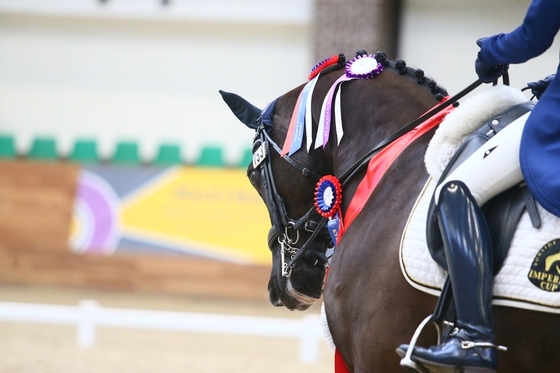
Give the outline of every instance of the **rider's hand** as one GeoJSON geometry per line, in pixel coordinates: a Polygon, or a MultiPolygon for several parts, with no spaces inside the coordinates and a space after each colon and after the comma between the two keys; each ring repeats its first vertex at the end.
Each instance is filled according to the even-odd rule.
{"type": "MultiPolygon", "coordinates": [[[[480,52],[475,62],[475,71],[478,75],[479,79],[485,83],[491,83],[495,81],[507,72],[509,68],[509,64],[488,64],[483,62],[480,57],[480,52]]],[[[480,48],[486,39],[487,38],[482,38],[477,40],[477,44],[480,48]]]]}
{"type": "Polygon", "coordinates": [[[531,90],[532,94],[539,100],[542,94],[551,82],[555,77],[556,74],[551,74],[545,78],[536,82],[531,82],[526,84],[531,90]]]}

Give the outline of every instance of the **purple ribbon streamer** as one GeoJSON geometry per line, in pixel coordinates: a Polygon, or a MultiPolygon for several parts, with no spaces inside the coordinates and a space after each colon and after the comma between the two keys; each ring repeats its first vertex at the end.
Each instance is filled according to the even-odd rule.
{"type": "Polygon", "coordinates": [[[323,139],[322,144],[324,149],[329,139],[330,130],[332,114],[332,102],[334,93],[339,85],[343,82],[348,81],[355,78],[347,77],[346,75],[342,75],[331,87],[328,92],[325,98],[324,112],[323,123],[322,121],[323,127],[323,139]]]}

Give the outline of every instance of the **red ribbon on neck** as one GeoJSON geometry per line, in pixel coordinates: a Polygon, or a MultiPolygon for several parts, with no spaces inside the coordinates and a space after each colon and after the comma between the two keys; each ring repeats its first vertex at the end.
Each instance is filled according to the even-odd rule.
{"type": "MultiPolygon", "coordinates": [[[[344,232],[362,210],[365,204],[388,169],[396,159],[410,144],[440,123],[446,115],[455,108],[451,105],[419,125],[384,148],[370,160],[365,177],[361,181],[353,197],[345,214],[345,217],[339,233],[339,241],[344,232]]],[[[446,101],[450,97],[445,97],[438,105],[446,101]]]]}

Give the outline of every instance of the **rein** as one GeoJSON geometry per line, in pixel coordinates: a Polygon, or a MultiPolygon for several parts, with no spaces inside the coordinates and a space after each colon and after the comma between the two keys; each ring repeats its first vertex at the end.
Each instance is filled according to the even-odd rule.
{"type": "Polygon", "coordinates": [[[430,110],[387,137],[380,142],[357,161],[345,172],[339,178],[343,186],[358,173],[363,170],[374,155],[387,146],[425,121],[431,118],[449,106],[455,104],[460,99],[475,89],[483,83],[479,78],[477,80],[461,91],[444,102],[440,105],[436,106],[430,110]]]}
{"type": "MultiPolygon", "coordinates": [[[[269,136],[262,121],[257,127],[253,149],[253,165],[254,169],[260,168],[264,188],[273,224],[269,233],[269,247],[272,248],[272,242],[276,237],[281,246],[281,257],[282,273],[283,277],[289,277],[293,268],[303,254],[307,252],[312,241],[320,234],[330,237],[324,229],[328,219],[323,217],[319,222],[310,219],[315,209],[314,205],[303,216],[296,220],[288,217],[286,208],[282,199],[277,192],[268,155],[269,148],[268,144],[272,145],[273,150],[278,153],[281,157],[307,177],[311,177],[318,181],[323,176],[316,172],[298,163],[287,155],[282,155],[282,150],[269,136]],[[300,248],[294,246],[299,240],[299,231],[303,225],[306,231],[313,233],[300,248]],[[289,235],[289,229],[296,231],[294,240],[289,235]],[[286,254],[290,254],[290,261],[286,261],[286,254]]],[[[343,186],[365,168],[373,157],[383,149],[427,120],[433,117],[472,91],[483,83],[479,78],[467,87],[441,104],[434,107],[430,110],[382,140],[356,162],[339,178],[343,186]]]]}

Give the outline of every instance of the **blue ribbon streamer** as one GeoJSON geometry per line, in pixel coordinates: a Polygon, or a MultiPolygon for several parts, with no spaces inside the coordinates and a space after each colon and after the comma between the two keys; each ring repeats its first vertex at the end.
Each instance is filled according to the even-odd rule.
{"type": "Polygon", "coordinates": [[[306,107],[307,98],[312,87],[314,85],[312,80],[305,85],[302,91],[301,95],[300,104],[298,109],[292,142],[288,155],[291,155],[297,151],[301,148],[303,139],[304,131],[305,127],[306,107]]]}

